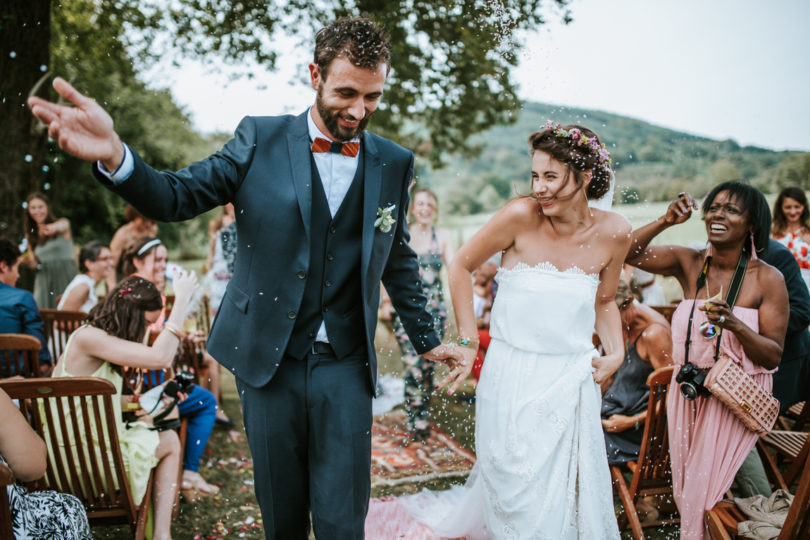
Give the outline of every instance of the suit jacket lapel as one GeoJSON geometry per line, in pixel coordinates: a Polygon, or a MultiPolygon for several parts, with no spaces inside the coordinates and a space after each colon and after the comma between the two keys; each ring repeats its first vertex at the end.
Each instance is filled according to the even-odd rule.
{"type": "Polygon", "coordinates": [[[310,113],[308,108],[307,111],[295,118],[287,134],[288,149],[292,174],[293,185],[299,205],[307,240],[309,246],[311,230],[312,187],[311,155],[310,142],[306,115],[310,113]]]}
{"type": "Polygon", "coordinates": [[[378,152],[373,136],[367,134],[363,136],[364,166],[364,195],[361,264],[361,279],[364,287],[369,264],[375,232],[374,223],[377,217],[377,209],[379,205],[382,177],[382,169],[378,152]]]}

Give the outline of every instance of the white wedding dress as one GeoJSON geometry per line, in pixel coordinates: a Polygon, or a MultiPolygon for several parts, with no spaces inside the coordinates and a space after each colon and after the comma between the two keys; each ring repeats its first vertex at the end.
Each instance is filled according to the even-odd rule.
{"type": "Polygon", "coordinates": [[[591,361],[597,353],[592,344],[598,276],[574,268],[561,271],[546,263],[531,267],[521,263],[512,269],[500,269],[496,278],[499,287],[491,313],[490,342],[476,396],[476,463],[466,484],[443,492],[424,492],[400,499],[409,512],[441,537],[483,539],[594,539],[619,538],[600,416],[600,387],[593,381],[591,361]]]}

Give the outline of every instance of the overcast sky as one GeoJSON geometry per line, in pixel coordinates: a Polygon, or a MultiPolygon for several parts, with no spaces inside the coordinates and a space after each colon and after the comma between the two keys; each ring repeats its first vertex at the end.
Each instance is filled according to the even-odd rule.
{"type": "MultiPolygon", "coordinates": [[[[520,67],[513,72],[523,99],[602,110],[634,117],[655,124],[695,134],[776,149],[810,150],[810,37],[806,27],[810,21],[810,0],[779,0],[775,2],[748,0],[682,0],[674,3],[661,0],[574,0],[570,8],[575,21],[565,27],[551,14],[549,24],[526,36],[520,67]]],[[[175,97],[191,114],[196,127],[204,131],[232,131],[242,116],[300,112],[314,100],[314,93],[302,81],[312,50],[295,45],[295,41],[281,39],[279,70],[272,75],[257,67],[255,79],[228,83],[224,75],[211,74],[197,64],[185,64],[178,69],[161,66],[159,78],[152,77],[155,85],[172,86],[175,97]]]]}

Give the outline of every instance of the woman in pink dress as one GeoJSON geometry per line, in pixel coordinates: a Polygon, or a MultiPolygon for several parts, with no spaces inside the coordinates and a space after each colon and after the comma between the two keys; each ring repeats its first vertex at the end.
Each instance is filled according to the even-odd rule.
{"type": "Polygon", "coordinates": [[[678,246],[649,246],[650,241],[665,229],[687,220],[698,206],[688,194],[682,193],[659,219],[633,232],[627,262],[650,272],[677,277],[683,289],[684,299],[679,305],[672,319],[673,357],[676,366],[667,402],[671,459],[675,500],[681,515],[681,538],[703,538],[709,534],[704,524],[704,512],[714,506],[731,486],[737,471],[755,444],[758,435],[748,429],[715,397],[699,389],[697,397],[687,398],[687,387],[676,380],[688,354],[689,362],[706,373],[714,364],[718,338],[721,350],[740,364],[744,371],[769,392],[772,387],[772,374],[779,362],[788,321],[789,305],[784,279],[776,269],[757,259],[756,253],[767,247],[770,227],[770,212],[764,196],[754,188],[737,182],[726,182],[715,187],[705,198],[703,208],[709,247],[699,250],[678,246]],[[725,297],[738,267],[743,279],[735,302],[725,297]]]}

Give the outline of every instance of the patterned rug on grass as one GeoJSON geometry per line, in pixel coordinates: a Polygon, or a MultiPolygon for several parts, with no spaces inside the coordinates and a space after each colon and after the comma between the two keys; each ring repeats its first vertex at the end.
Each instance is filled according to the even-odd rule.
{"type": "Polygon", "coordinates": [[[406,447],[404,443],[407,437],[406,420],[406,412],[398,410],[381,415],[374,416],[372,430],[371,487],[397,485],[405,483],[414,483],[442,478],[456,477],[463,478],[467,475],[475,462],[475,455],[467,450],[449,436],[434,426],[430,437],[423,444],[412,444],[406,447]]]}

